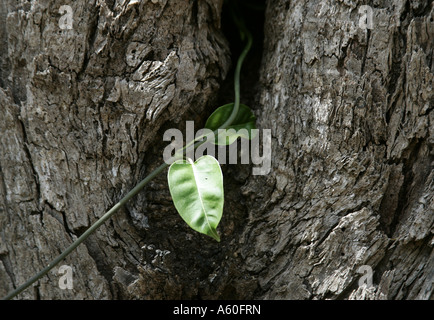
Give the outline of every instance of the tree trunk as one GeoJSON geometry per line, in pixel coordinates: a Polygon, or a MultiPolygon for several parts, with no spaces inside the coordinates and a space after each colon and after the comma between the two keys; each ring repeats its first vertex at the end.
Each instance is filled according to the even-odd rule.
{"type": "MultiPolygon", "coordinates": [[[[272,132],[270,173],[260,176],[251,174],[252,165],[222,165],[225,179],[225,211],[219,228],[221,243],[194,232],[181,220],[172,203],[164,174],[160,175],[72,254],[18,298],[23,299],[433,299],[434,270],[434,129],[433,56],[434,14],[433,1],[373,1],[364,6],[359,1],[267,0],[263,44],[260,30],[255,30],[256,45],[242,79],[242,102],[251,106],[258,118],[258,127],[272,132]],[[72,288],[63,288],[63,264],[71,269],[72,288]]],[[[164,131],[169,128],[185,129],[185,120],[194,120],[198,130],[218,104],[231,102],[230,51],[220,24],[223,0],[71,1],[64,7],[54,1],[6,1],[0,4],[0,290],[2,296],[24,282],[50,262],[162,161],[164,131]]],[[[226,32],[229,41],[236,30],[226,32]]],[[[232,43],[235,58],[236,44],[232,43]]]]}
{"type": "Polygon", "coordinates": [[[273,1],[268,3],[265,31],[266,37],[260,83],[259,102],[261,109],[258,117],[261,127],[273,129],[273,165],[270,175],[259,179],[250,178],[243,190],[247,198],[249,217],[247,227],[243,230],[241,251],[246,271],[257,276],[259,286],[255,295],[263,298],[320,299],[353,298],[430,299],[433,292],[434,197],[433,144],[433,53],[434,15],[433,6],[426,1],[378,1],[370,10],[362,8],[356,1],[273,1]],[[372,287],[358,285],[365,272],[357,273],[365,268],[373,272],[372,287]],[[363,10],[367,10],[367,22],[363,10]]]}

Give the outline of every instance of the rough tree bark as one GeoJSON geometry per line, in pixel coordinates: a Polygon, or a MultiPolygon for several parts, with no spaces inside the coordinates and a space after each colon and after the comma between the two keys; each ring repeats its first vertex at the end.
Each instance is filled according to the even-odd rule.
{"type": "MultiPolygon", "coordinates": [[[[62,263],[73,268],[73,290],[60,289],[58,266],[32,288],[19,295],[19,299],[235,299],[433,299],[434,270],[434,129],[433,58],[434,10],[432,1],[273,0],[266,3],[262,63],[250,62],[247,72],[260,75],[256,84],[252,83],[242,95],[258,116],[258,127],[272,130],[272,165],[269,175],[251,176],[251,165],[225,165],[225,212],[220,226],[221,244],[190,230],[176,213],[171,201],[163,173],[62,263]],[[373,270],[372,286],[360,285],[361,270],[373,270]]],[[[184,128],[186,120],[194,120],[197,130],[224,96],[220,91],[231,65],[229,46],[220,27],[223,0],[150,0],[43,1],[5,0],[0,7],[0,296],[7,293],[46,265],[162,161],[163,133],[166,128],[184,128]],[[58,23],[66,16],[59,8],[65,4],[72,8],[72,29],[58,23]]],[[[245,76],[244,83],[256,78],[245,76]]]]}
{"type": "Polygon", "coordinates": [[[241,250],[246,271],[257,275],[259,288],[256,294],[264,298],[295,298],[300,299],[351,298],[432,299],[434,274],[433,235],[434,229],[433,112],[433,56],[434,14],[432,1],[270,1],[267,10],[266,33],[259,102],[261,109],[258,117],[262,127],[273,129],[273,166],[270,175],[261,180],[250,178],[243,190],[249,204],[249,220],[241,238],[244,244],[241,250]],[[362,266],[370,266],[374,273],[373,288],[357,287],[361,275],[356,272],[362,266]],[[363,4],[370,4],[372,26],[364,26],[363,4]]]}

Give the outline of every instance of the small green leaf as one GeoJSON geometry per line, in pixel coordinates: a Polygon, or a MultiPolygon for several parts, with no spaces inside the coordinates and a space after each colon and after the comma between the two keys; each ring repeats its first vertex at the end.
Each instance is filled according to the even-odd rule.
{"type": "MultiPolygon", "coordinates": [[[[256,132],[251,130],[256,128],[256,118],[249,107],[241,103],[238,113],[233,122],[228,128],[219,131],[215,140],[215,144],[220,145],[230,145],[239,137],[249,139],[253,139],[256,132]]],[[[235,103],[231,103],[220,107],[214,111],[208,119],[204,127],[213,131],[217,130],[230,117],[235,103]]]]}
{"type": "Polygon", "coordinates": [[[169,189],[176,209],[185,222],[194,230],[207,235],[220,242],[220,238],[216,230],[222,216],[224,200],[223,177],[219,162],[213,156],[205,155],[193,163],[193,161],[179,160],[173,163],[170,167],[168,173],[168,177],[169,189]]]}

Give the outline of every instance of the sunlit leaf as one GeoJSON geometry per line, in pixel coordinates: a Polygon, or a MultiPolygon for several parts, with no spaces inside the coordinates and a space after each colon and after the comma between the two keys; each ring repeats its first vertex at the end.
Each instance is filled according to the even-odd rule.
{"type": "Polygon", "coordinates": [[[207,235],[220,242],[220,238],[216,230],[222,216],[224,200],[223,177],[219,163],[213,156],[205,155],[195,162],[183,160],[178,160],[171,165],[168,172],[168,179],[170,192],[176,209],[186,223],[194,230],[207,235]]]}

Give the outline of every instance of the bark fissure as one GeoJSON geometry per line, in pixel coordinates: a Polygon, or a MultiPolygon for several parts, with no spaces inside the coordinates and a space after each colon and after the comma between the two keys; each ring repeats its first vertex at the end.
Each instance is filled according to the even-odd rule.
{"type": "MultiPolygon", "coordinates": [[[[27,135],[26,128],[25,130],[25,125],[22,120],[17,120],[20,125],[22,135],[23,139],[23,144],[22,146],[27,158],[29,164],[31,169],[32,175],[34,179],[34,183],[36,192],[35,197],[34,199],[35,203],[39,203],[41,200],[41,192],[40,188],[39,177],[34,165],[31,153],[29,149],[29,141],[27,135]]],[[[40,210],[41,218],[42,220],[42,214],[43,214],[42,210],[40,210]]]]}
{"type": "Polygon", "coordinates": [[[83,62],[80,70],[78,70],[77,74],[77,78],[80,79],[84,76],[90,60],[94,48],[94,44],[97,37],[98,26],[99,24],[100,14],[99,10],[100,8],[101,7],[97,6],[91,11],[93,12],[92,16],[93,16],[91,20],[89,22],[89,27],[88,31],[86,47],[85,48],[83,62]]]}

